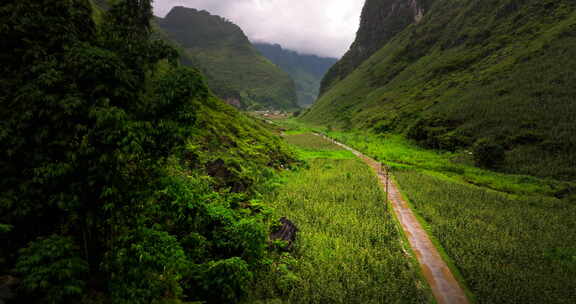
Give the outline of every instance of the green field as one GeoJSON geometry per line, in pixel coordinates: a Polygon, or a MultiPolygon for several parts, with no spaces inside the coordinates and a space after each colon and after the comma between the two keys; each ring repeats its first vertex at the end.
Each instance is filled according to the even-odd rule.
{"type": "Polygon", "coordinates": [[[464,150],[458,153],[444,152],[422,149],[401,136],[337,131],[305,124],[298,120],[290,119],[276,122],[294,134],[311,131],[320,131],[389,165],[400,187],[427,229],[446,253],[479,303],[574,303],[576,299],[576,220],[576,201],[570,190],[575,184],[523,175],[503,174],[474,167],[470,156],[464,150]]]}
{"type": "Polygon", "coordinates": [[[576,297],[576,204],[561,201],[557,199],[531,196],[515,197],[477,187],[457,183],[413,170],[395,170],[394,174],[416,211],[428,225],[430,231],[440,242],[463,276],[466,283],[480,303],[575,303],[576,297]]]}
{"type": "Polygon", "coordinates": [[[277,218],[285,216],[294,222],[299,230],[294,251],[291,255],[285,255],[269,265],[255,285],[252,298],[266,299],[263,303],[426,303],[432,301],[427,285],[420,277],[417,264],[402,241],[397,225],[385,204],[385,196],[372,170],[358,159],[351,158],[351,153],[340,148],[317,136],[310,134],[286,135],[286,140],[295,146],[300,153],[308,156],[307,167],[285,174],[281,187],[266,199],[275,210],[274,214],[277,218]],[[345,157],[311,158],[310,151],[320,153],[342,152],[345,157]]]}

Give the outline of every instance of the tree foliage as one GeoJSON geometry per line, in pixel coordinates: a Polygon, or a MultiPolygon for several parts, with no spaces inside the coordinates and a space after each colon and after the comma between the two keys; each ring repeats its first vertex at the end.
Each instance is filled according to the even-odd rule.
{"type": "Polygon", "coordinates": [[[151,303],[164,298],[235,302],[242,296],[251,277],[251,268],[263,258],[266,236],[261,216],[240,209],[240,202],[248,200],[245,194],[218,191],[213,179],[206,174],[201,154],[206,152],[191,148],[202,128],[200,107],[217,105],[198,71],[178,66],[176,51],[162,42],[151,38],[150,18],[152,14],[149,0],[113,1],[98,23],[94,23],[91,3],[87,0],[6,0],[0,6],[0,99],[0,231],[6,241],[0,250],[0,271],[14,270],[14,274],[22,278],[23,291],[20,300],[32,303],[79,303],[87,292],[103,294],[107,303],[151,303]]]}
{"type": "Polygon", "coordinates": [[[88,265],[86,261],[80,257],[79,251],[74,244],[72,238],[55,235],[45,238],[40,238],[30,243],[29,246],[21,250],[16,268],[18,272],[24,274],[22,285],[28,292],[39,293],[46,302],[52,304],[63,303],[67,298],[80,295],[85,291],[85,279],[88,272],[88,265]]]}

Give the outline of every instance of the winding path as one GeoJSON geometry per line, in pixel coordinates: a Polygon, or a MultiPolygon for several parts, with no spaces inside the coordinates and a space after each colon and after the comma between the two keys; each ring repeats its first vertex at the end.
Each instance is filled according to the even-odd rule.
{"type": "Polygon", "coordinates": [[[388,198],[420,265],[422,272],[429,284],[436,299],[439,304],[468,304],[469,301],[460,285],[443,259],[409,206],[402,197],[396,184],[389,178],[386,186],[387,178],[380,163],[354,149],[321,134],[316,134],[352,152],[375,170],[383,187],[388,189],[388,198]]]}

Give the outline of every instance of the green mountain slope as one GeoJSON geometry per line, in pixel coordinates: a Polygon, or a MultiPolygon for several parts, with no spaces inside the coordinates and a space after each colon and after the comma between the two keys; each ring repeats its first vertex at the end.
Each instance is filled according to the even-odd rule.
{"type": "MultiPolygon", "coordinates": [[[[370,129],[376,132],[403,132],[426,147],[454,150],[481,143],[503,148],[506,152],[499,169],[504,171],[562,178],[576,177],[576,96],[576,6],[573,1],[531,0],[452,1],[436,0],[424,2],[424,15],[418,23],[416,19],[342,80],[332,80],[330,87],[304,117],[307,121],[348,128],[370,129]]],[[[361,24],[372,25],[388,21],[365,16],[361,24]]],[[[391,1],[381,1],[383,7],[391,1]]]]}
{"type": "Polygon", "coordinates": [[[366,0],[365,4],[362,11],[360,27],[355,40],[350,49],[337,64],[333,66],[322,80],[321,93],[323,93],[336,82],[346,77],[365,60],[375,53],[387,42],[413,22],[422,18],[424,12],[428,7],[431,1],[385,0],[366,0]]]}
{"type": "Polygon", "coordinates": [[[174,7],[165,18],[156,18],[157,24],[172,40],[179,44],[184,51],[182,55],[182,63],[197,68],[206,76],[209,87],[220,97],[233,105],[246,109],[272,108],[277,109],[298,109],[294,84],[289,75],[258,53],[238,26],[218,16],[212,15],[205,11],[200,11],[190,8],[174,7]]]}
{"type": "Polygon", "coordinates": [[[290,75],[295,82],[299,105],[303,107],[308,107],[312,105],[318,96],[321,80],[330,67],[337,62],[337,58],[325,58],[312,55],[308,55],[300,54],[294,51],[283,49],[279,44],[258,43],[254,43],[255,48],[263,55],[290,75]]]}

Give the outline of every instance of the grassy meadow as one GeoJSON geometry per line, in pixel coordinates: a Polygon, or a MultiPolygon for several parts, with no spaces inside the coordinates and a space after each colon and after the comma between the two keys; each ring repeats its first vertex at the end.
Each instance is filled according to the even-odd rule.
{"type": "Polygon", "coordinates": [[[343,132],[303,124],[299,121],[291,119],[277,122],[294,133],[313,130],[322,132],[363,152],[389,165],[401,189],[426,228],[450,259],[479,303],[576,303],[576,237],[576,199],[567,190],[575,186],[571,183],[522,175],[504,174],[476,168],[468,151],[450,152],[439,152],[420,148],[398,135],[378,135],[367,133],[343,132]]]}
{"type": "Polygon", "coordinates": [[[398,227],[385,203],[385,195],[371,169],[349,152],[319,137],[309,133],[287,135],[286,139],[307,162],[307,166],[285,174],[278,190],[264,199],[274,208],[275,218],[286,217],[295,223],[299,230],[294,250],[291,254],[281,254],[278,260],[265,266],[258,281],[253,288],[250,299],[260,299],[259,303],[426,303],[433,302],[429,289],[419,274],[419,268],[402,240],[398,227]]]}

